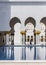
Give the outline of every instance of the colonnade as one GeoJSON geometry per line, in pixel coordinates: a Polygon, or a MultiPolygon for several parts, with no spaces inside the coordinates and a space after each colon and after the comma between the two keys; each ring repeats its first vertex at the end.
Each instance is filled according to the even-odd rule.
{"type": "Polygon", "coordinates": [[[14,34],[13,34],[9,31],[2,31],[4,32],[0,32],[0,46],[3,45],[1,46],[6,45],[14,45],[14,34]]]}
{"type": "MultiPolygon", "coordinates": [[[[9,32],[1,32],[0,35],[1,33],[0,38],[0,40],[1,44],[6,45],[14,45],[14,32],[12,33],[8,31],[9,32]]],[[[42,33],[42,32],[38,30],[34,31],[36,32],[32,32],[35,33],[34,37],[34,39],[32,35],[31,38],[31,39],[35,44],[35,36],[36,34],[36,44],[39,44],[38,40],[39,41],[43,42],[42,41],[42,37],[40,40],[40,35],[38,35],[42,33]],[[33,40],[34,40],[34,41],[33,41],[33,40]]],[[[27,40],[26,37],[26,31],[24,30],[23,32],[23,29],[20,33],[22,36],[22,40],[21,38],[22,42],[22,45],[25,45],[27,40]]],[[[46,32],[45,34],[45,42],[46,40],[46,32]]]]}

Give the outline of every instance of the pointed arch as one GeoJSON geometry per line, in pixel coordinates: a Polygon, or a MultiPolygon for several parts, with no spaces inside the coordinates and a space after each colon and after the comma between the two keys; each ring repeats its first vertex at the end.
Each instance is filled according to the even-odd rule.
{"type": "Polygon", "coordinates": [[[35,26],[34,27],[36,26],[36,22],[34,18],[32,17],[28,17],[25,21],[25,27],[26,25],[26,24],[31,23],[35,26]]]}
{"type": "Polygon", "coordinates": [[[10,21],[9,25],[10,25],[11,28],[14,27],[15,24],[17,23],[21,23],[20,19],[17,17],[13,17],[10,21]]]}
{"type": "Polygon", "coordinates": [[[46,25],[46,17],[43,17],[40,21],[40,23],[42,23],[46,25]]]}

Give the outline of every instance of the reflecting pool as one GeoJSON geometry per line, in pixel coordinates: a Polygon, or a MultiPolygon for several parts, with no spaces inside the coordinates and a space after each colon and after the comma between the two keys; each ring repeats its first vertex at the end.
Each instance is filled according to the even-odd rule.
{"type": "Polygon", "coordinates": [[[46,47],[42,47],[38,46],[40,47],[32,46],[3,46],[5,47],[0,47],[0,60],[46,60],[46,47]]]}

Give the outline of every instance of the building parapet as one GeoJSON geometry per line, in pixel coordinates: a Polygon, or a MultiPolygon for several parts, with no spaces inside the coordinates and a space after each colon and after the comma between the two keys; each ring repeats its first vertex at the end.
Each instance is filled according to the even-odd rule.
{"type": "Polygon", "coordinates": [[[46,1],[0,1],[0,4],[12,5],[46,5],[46,1]]]}

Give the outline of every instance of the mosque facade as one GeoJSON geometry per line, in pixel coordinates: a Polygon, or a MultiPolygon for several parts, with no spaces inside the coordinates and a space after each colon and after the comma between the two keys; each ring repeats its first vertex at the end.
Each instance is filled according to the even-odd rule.
{"type": "MultiPolygon", "coordinates": [[[[43,2],[42,1],[40,5],[40,2],[33,1],[20,1],[16,0],[18,1],[6,0],[8,1],[0,1],[0,46],[11,45],[26,45],[24,46],[29,45],[46,45],[46,6],[45,4],[44,6],[45,2],[43,2]],[[43,6],[42,4],[43,3],[43,6]]],[[[43,54],[43,58],[41,59],[45,59],[44,55],[45,54],[44,47],[41,51],[43,50],[44,54],[43,54]]]]}

